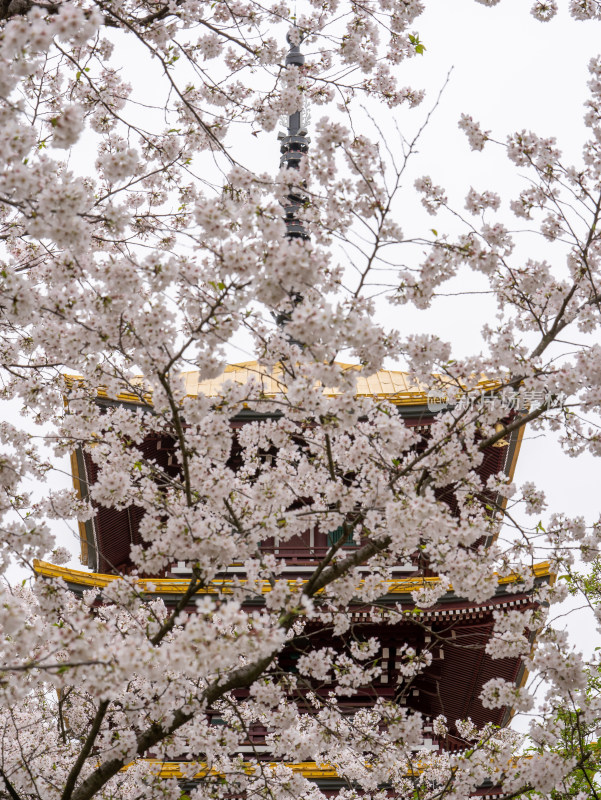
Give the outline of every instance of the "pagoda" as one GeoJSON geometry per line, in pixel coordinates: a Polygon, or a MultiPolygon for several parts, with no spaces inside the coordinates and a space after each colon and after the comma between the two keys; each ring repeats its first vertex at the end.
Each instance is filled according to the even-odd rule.
{"type": "MultiPolygon", "coordinates": [[[[454,727],[453,721],[470,718],[480,729],[485,725],[506,726],[512,716],[512,708],[485,709],[478,698],[484,684],[492,678],[502,678],[519,686],[527,679],[522,657],[493,659],[485,650],[492,633],[495,611],[527,611],[538,607],[532,591],[521,589],[517,575],[499,580],[494,596],[478,604],[456,595],[451,587],[432,607],[418,611],[411,592],[440,579],[417,559],[394,566],[377,605],[351,600],[349,611],[353,627],[363,638],[376,637],[380,643],[380,674],[367,686],[338,702],[341,710],[350,713],[373,706],[380,697],[392,700],[423,716],[426,748],[458,751],[468,746],[454,727]],[[432,663],[408,683],[401,672],[403,648],[432,652],[432,663]],[[449,733],[442,738],[434,732],[432,723],[441,714],[450,722],[449,733]],[[387,608],[399,610],[398,622],[383,621],[387,608]]],[[[81,562],[88,570],[75,570],[36,561],[36,571],[40,577],[61,578],[78,595],[93,587],[101,588],[135,570],[130,553],[133,545],[143,545],[139,527],[144,511],[134,506],[120,510],[93,503],[95,516],[80,525],[81,562]]],[[[341,369],[356,370],[356,396],[387,402],[395,408],[405,425],[417,429],[425,441],[439,411],[433,409],[426,388],[414,385],[406,372],[385,369],[368,376],[356,365],[340,365],[341,369]]],[[[327,531],[313,524],[302,534],[281,543],[272,537],[261,543],[261,550],[282,562],[281,580],[305,581],[340,540],[341,530],[327,531]]],[[[256,361],[229,365],[219,377],[201,381],[196,371],[183,374],[187,397],[206,396],[218,404],[228,380],[242,385],[252,380],[259,383],[263,396],[276,398],[283,391],[277,368],[270,371],[256,361]]],[[[140,592],[148,598],[161,597],[168,608],[175,606],[189,585],[191,570],[184,553],[159,576],[142,576],[138,581],[140,592]]],[[[485,449],[477,473],[483,481],[494,475],[513,477],[524,431],[523,426],[485,449]]],[[[285,648],[278,659],[281,668],[294,673],[296,659],[309,648],[331,647],[339,652],[345,649],[345,641],[309,622],[305,629],[306,637],[285,648]]],[[[296,169],[309,146],[305,115],[300,111],[289,116],[287,133],[281,135],[281,165],[296,169]]],[[[140,448],[142,456],[175,480],[178,476],[178,465],[173,458],[174,440],[149,430],[140,448]]],[[[71,460],[74,485],[80,497],[86,500],[99,472],[90,451],[77,448],[71,460]]],[[[332,766],[301,762],[291,767],[317,784],[327,794],[335,794],[342,784],[332,766]]],[[[300,190],[291,194],[284,211],[288,237],[305,239],[309,236],[298,216],[305,200],[300,190]]],[[[239,752],[255,759],[272,762],[264,728],[253,726],[239,752]]],[[[244,565],[231,563],[201,592],[219,596],[235,581],[244,580],[244,565]]],[[[103,407],[122,405],[133,408],[144,404],[140,397],[126,392],[112,398],[99,389],[96,402],[103,407]]],[[[236,430],[251,422],[276,417],[245,410],[230,419],[233,441],[236,430]]],[[[534,566],[534,585],[554,581],[547,563],[534,566]]],[[[285,64],[303,65],[304,59],[297,45],[291,46],[285,64]]],[[[179,777],[178,764],[156,766],[164,776],[179,777]]],[[[480,788],[473,796],[494,797],[498,793],[494,786],[480,788]]],[[[482,392],[494,391],[496,383],[482,379],[477,389],[482,392]]],[[[320,387],[315,389],[335,397],[338,390],[320,387]]],[[[265,580],[262,590],[265,595],[273,587],[265,580]]],[[[495,497],[490,500],[502,508],[504,499],[495,497]]],[[[257,600],[253,597],[248,606],[256,610],[257,600]]],[[[328,686],[316,688],[316,692],[328,693],[328,686]]],[[[343,545],[342,554],[355,545],[343,545]]],[[[188,609],[192,614],[196,606],[191,601],[188,609]]],[[[285,326],[286,315],[276,321],[285,326]]],[[[297,700],[305,711],[303,697],[297,700]]]]}
{"type": "MultiPolygon", "coordinates": [[[[482,603],[471,602],[455,594],[450,587],[436,604],[418,613],[411,592],[440,580],[415,562],[396,565],[376,608],[361,601],[352,601],[349,610],[353,631],[363,639],[376,636],[381,644],[381,675],[351,697],[340,697],[339,707],[351,713],[374,704],[379,697],[393,700],[422,715],[425,722],[424,746],[430,749],[463,750],[467,744],[452,726],[452,721],[469,718],[480,728],[487,724],[503,727],[511,720],[512,708],[485,709],[478,698],[485,682],[499,677],[520,686],[527,677],[522,657],[493,659],[485,650],[492,633],[494,612],[510,610],[528,611],[539,607],[531,592],[518,588],[518,575],[500,579],[493,597],[482,603]],[[433,653],[432,663],[408,684],[401,672],[403,646],[433,653]],[[434,734],[431,721],[443,714],[451,723],[448,735],[441,739],[434,734]],[[411,613],[399,615],[397,623],[378,619],[378,612],[384,616],[387,607],[411,613]]],[[[92,572],[36,562],[39,576],[62,578],[77,595],[92,587],[102,588],[134,569],[129,553],[132,544],[141,542],[139,525],[143,512],[135,507],[119,510],[95,504],[95,517],[80,525],[81,560],[92,572]]],[[[370,376],[357,375],[357,394],[392,403],[407,426],[418,426],[425,436],[437,414],[428,408],[428,394],[411,385],[405,372],[384,370],[370,376]]],[[[305,580],[337,542],[337,531],[324,532],[314,525],[302,535],[280,544],[272,539],[263,541],[262,550],[283,561],[281,580],[305,580]]],[[[242,384],[259,375],[266,395],[276,396],[282,384],[255,361],[228,366],[222,375],[211,381],[200,381],[196,372],[184,375],[189,396],[205,395],[219,402],[224,382],[232,379],[242,384]]],[[[149,598],[160,596],[168,608],[174,607],[189,585],[191,570],[183,557],[162,575],[139,578],[140,592],[149,598]]],[[[477,472],[484,479],[493,474],[513,476],[523,434],[523,426],[487,449],[477,472]]],[[[280,667],[295,672],[295,660],[309,647],[344,650],[344,640],[307,623],[305,642],[301,639],[281,652],[280,667]]],[[[78,449],[72,456],[74,485],[83,499],[96,478],[96,466],[89,452],[78,449]]],[[[149,431],[140,449],[167,473],[178,474],[171,461],[172,442],[149,431]]],[[[331,768],[313,764],[298,764],[297,769],[329,791],[335,792],[340,783],[331,768]]],[[[235,581],[244,578],[244,566],[234,563],[217,575],[206,592],[218,596],[235,581]]],[[[269,750],[265,743],[266,730],[255,726],[241,752],[270,761],[269,750]]],[[[546,562],[533,567],[535,585],[554,581],[546,562]]],[[[139,401],[126,394],[110,399],[99,392],[99,405],[132,404],[139,401]]],[[[232,432],[257,417],[248,411],[231,419],[232,432]]],[[[476,796],[496,796],[491,788],[476,796]]],[[[262,591],[266,594],[272,587],[265,580],[262,591]]],[[[248,606],[256,610],[256,596],[248,606]]],[[[191,601],[188,610],[193,613],[195,606],[191,601]]],[[[327,694],[328,686],[316,690],[327,694]]]]}

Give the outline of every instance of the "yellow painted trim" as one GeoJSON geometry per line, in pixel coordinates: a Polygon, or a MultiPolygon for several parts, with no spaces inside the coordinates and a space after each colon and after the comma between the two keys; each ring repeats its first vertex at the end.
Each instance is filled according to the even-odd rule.
{"type": "MultiPolygon", "coordinates": [[[[141,396],[130,392],[125,391],[119,393],[114,399],[124,402],[134,403],[136,404],[152,406],[151,397],[151,393],[144,392],[141,396]]],[[[62,373],[62,377],[68,389],[72,389],[77,384],[84,386],[84,380],[81,376],[62,373]]],[[[97,397],[106,399],[110,397],[105,387],[101,386],[96,389],[97,397]]],[[[139,380],[141,385],[142,380],[142,376],[135,378],[132,382],[139,380]]],[[[68,406],[68,398],[65,398],[65,405],[68,406]]]]}
{"type": "Polygon", "coordinates": [[[540,578],[547,577],[556,578],[556,574],[551,572],[549,560],[544,562],[540,562],[532,566],[532,571],[535,576],[540,578]]]}
{"type": "MultiPolygon", "coordinates": [[[[90,573],[55,565],[35,559],[34,568],[37,575],[44,577],[61,578],[66,581],[91,588],[103,588],[113,581],[122,579],[117,575],[90,573]]],[[[189,580],[185,578],[166,579],[162,578],[151,579],[139,578],[136,583],[140,591],[149,594],[183,594],[189,585],[189,580]]],[[[386,581],[388,594],[403,594],[438,583],[439,577],[415,577],[386,581]]],[[[208,587],[198,590],[198,594],[231,594],[233,579],[216,579],[211,581],[208,587]]],[[[555,575],[550,570],[550,562],[542,562],[532,566],[532,572],[536,578],[550,578],[553,582],[555,575]]],[[[513,574],[498,578],[499,585],[514,583],[521,579],[521,575],[513,574]]],[[[308,581],[295,579],[286,581],[293,592],[308,581]]],[[[260,585],[262,594],[270,592],[272,587],[269,581],[262,581],[260,585]]],[[[363,582],[361,581],[357,588],[361,587],[363,582]]],[[[240,583],[245,584],[244,579],[240,583]]]]}
{"type": "MultiPolygon", "coordinates": [[[[283,763],[294,772],[299,773],[304,777],[310,779],[325,779],[338,777],[334,768],[326,764],[319,765],[315,762],[283,763]]],[[[162,779],[183,779],[185,775],[181,768],[181,762],[166,762],[154,759],[141,759],[155,769],[155,774],[162,779]]],[[[213,769],[209,771],[200,764],[200,769],[191,779],[200,779],[210,774],[218,777],[221,773],[213,769]]],[[[254,767],[247,763],[244,770],[249,774],[254,773],[254,767]]],[[[277,762],[270,762],[269,766],[273,769],[281,765],[277,762]]],[[[129,769],[136,761],[124,767],[122,771],[129,769]]]]}
{"type": "MultiPolygon", "coordinates": [[[[71,470],[73,486],[79,499],[83,498],[81,487],[81,478],[78,466],[76,453],[73,451],[70,455],[71,470]]],[[[88,546],[86,530],[84,522],[78,520],[78,526],[80,541],[80,562],[86,567],[88,563],[88,546]]]]}
{"type": "MultiPolygon", "coordinates": [[[[514,476],[526,425],[524,424],[518,428],[517,439],[512,458],[507,475],[509,481],[512,481],[514,476]]],[[[508,498],[503,496],[498,506],[499,509],[502,515],[507,508],[508,498]]],[[[500,530],[499,528],[493,536],[491,544],[496,543],[500,534],[500,530]]],[[[496,443],[498,445],[502,443],[502,446],[509,446],[509,442],[507,439],[503,439],[496,443]]],[[[553,584],[555,579],[554,575],[551,580],[553,584]]]]}
{"type": "MultiPolygon", "coordinates": [[[[299,774],[308,779],[337,779],[338,775],[334,767],[328,764],[319,764],[310,761],[308,762],[282,763],[294,772],[299,774]]],[[[161,779],[184,779],[185,775],[181,768],[182,762],[168,762],[155,759],[142,759],[131,763],[122,768],[122,773],[138,763],[146,763],[154,770],[154,774],[161,779]]],[[[217,777],[224,777],[223,773],[213,769],[209,771],[199,763],[201,769],[189,779],[201,779],[209,775],[217,777]]],[[[522,759],[532,759],[531,755],[524,754],[513,758],[507,763],[517,766],[522,759]]],[[[247,762],[242,767],[247,774],[253,774],[256,767],[247,762]]],[[[267,762],[271,769],[281,766],[282,762],[267,762]]],[[[421,773],[425,767],[419,762],[413,769],[421,773]]],[[[463,755],[459,752],[458,756],[463,755]]]]}
{"type": "Polygon", "coordinates": [[[511,463],[509,467],[508,476],[509,480],[512,481],[514,476],[517,464],[518,457],[520,452],[525,430],[527,424],[523,424],[518,430],[518,436],[511,463]]]}

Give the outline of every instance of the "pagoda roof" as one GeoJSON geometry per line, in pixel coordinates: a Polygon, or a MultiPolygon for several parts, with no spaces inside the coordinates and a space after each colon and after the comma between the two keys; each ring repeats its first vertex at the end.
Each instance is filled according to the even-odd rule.
{"type": "MultiPolygon", "coordinates": [[[[350,602],[350,622],[379,637],[383,647],[381,659],[383,672],[376,684],[370,685],[365,696],[354,699],[352,705],[372,702],[374,695],[394,697],[398,668],[399,644],[407,641],[417,648],[436,637],[430,647],[433,656],[431,666],[417,678],[402,703],[431,719],[443,713],[450,720],[470,718],[480,727],[488,723],[500,726],[507,724],[512,714],[511,708],[485,709],[480,700],[481,689],[488,680],[499,677],[515,685],[523,685],[528,675],[522,656],[494,659],[485,646],[493,632],[494,611],[525,611],[540,606],[531,588],[523,584],[523,575],[498,576],[498,584],[493,595],[480,603],[459,597],[451,588],[430,608],[418,609],[411,593],[425,586],[434,586],[441,579],[434,577],[411,577],[386,581],[378,605],[356,599],[350,602]],[[387,625],[387,604],[398,609],[401,613],[394,625],[387,625]]],[[[38,577],[61,579],[76,593],[107,586],[114,580],[123,580],[119,576],[85,572],[35,560],[34,568],[38,577]]],[[[167,605],[174,605],[189,585],[189,580],[184,578],[130,579],[143,597],[161,597],[167,605]]],[[[553,583],[556,577],[551,571],[549,561],[532,565],[528,578],[534,578],[535,584],[553,583]]],[[[197,592],[204,595],[228,595],[233,591],[234,580],[213,580],[197,592]]],[[[321,766],[303,765],[301,770],[305,777],[331,780],[335,777],[321,766]]],[[[264,581],[253,587],[253,593],[264,594],[272,590],[271,583],[264,581]]],[[[451,729],[446,747],[463,748],[451,729]]],[[[261,598],[249,596],[244,606],[261,605],[261,598]]],[[[289,581],[292,591],[300,591],[305,581],[289,581]]],[[[260,742],[259,752],[268,758],[267,746],[260,742]]],[[[535,640],[535,632],[531,631],[529,637],[531,645],[535,640]]]]}
{"type": "MultiPolygon", "coordinates": [[[[462,615],[474,611],[491,611],[501,598],[515,606],[521,596],[530,594],[527,590],[520,592],[517,585],[524,577],[517,574],[499,577],[494,599],[481,603],[474,603],[466,600],[453,592],[451,586],[435,605],[422,611],[421,615],[426,618],[443,617],[450,614],[462,615]]],[[[76,593],[95,588],[102,589],[121,577],[117,575],[88,572],[55,565],[35,559],[34,570],[39,577],[63,579],[76,593]]],[[[433,586],[440,582],[439,577],[408,577],[383,581],[385,588],[384,596],[392,596],[395,602],[415,608],[411,593],[427,586],[433,586]]],[[[143,595],[173,597],[184,593],[189,585],[189,578],[136,578],[135,585],[143,595]]],[[[198,590],[197,594],[227,595],[232,593],[235,585],[244,584],[244,580],[224,578],[211,580],[208,586],[198,590]]],[[[542,562],[532,566],[531,573],[537,582],[554,582],[556,575],[550,571],[550,562],[542,562]]],[[[258,583],[258,589],[263,595],[273,590],[271,583],[265,580],[258,583]]],[[[305,584],[305,580],[287,580],[293,591],[305,584]]],[[[356,614],[363,614],[368,618],[368,612],[357,611],[356,614]]],[[[359,581],[357,588],[361,587],[363,581],[359,581]]]]}
{"type": "MultiPolygon", "coordinates": [[[[432,387],[414,381],[407,371],[383,369],[371,374],[365,374],[361,365],[335,362],[343,371],[356,372],[356,396],[384,400],[400,406],[427,406],[429,392],[434,388],[444,396],[445,387],[458,387],[464,384],[449,376],[436,374],[432,376],[433,380],[432,387]]],[[[227,365],[221,374],[214,378],[201,380],[199,370],[181,372],[187,397],[195,397],[201,395],[216,399],[224,396],[225,385],[230,382],[244,386],[254,380],[260,387],[262,395],[267,398],[285,394],[286,390],[283,380],[283,370],[280,364],[271,369],[255,360],[227,365]]],[[[112,397],[101,385],[97,390],[97,398],[133,404],[152,405],[151,393],[145,392],[143,376],[136,376],[131,380],[131,385],[140,387],[140,392],[125,390],[112,397]]],[[[476,384],[474,391],[481,393],[496,389],[502,384],[497,380],[491,380],[482,375],[476,384]]],[[[327,397],[341,396],[342,392],[338,387],[325,387],[318,381],[315,389],[321,388],[327,397]]],[[[69,388],[83,380],[81,376],[65,374],[64,378],[69,388]]]]}

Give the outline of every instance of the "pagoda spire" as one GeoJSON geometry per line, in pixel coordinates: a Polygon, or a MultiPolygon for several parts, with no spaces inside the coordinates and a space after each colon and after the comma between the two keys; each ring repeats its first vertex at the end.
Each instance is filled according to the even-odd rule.
{"type": "MultiPolygon", "coordinates": [[[[281,120],[288,130],[277,133],[280,144],[280,167],[298,171],[303,157],[308,152],[310,140],[307,134],[309,112],[305,102],[301,108],[281,120]]],[[[299,216],[299,212],[309,200],[303,191],[304,182],[298,177],[292,179],[289,185],[289,193],[283,206],[287,239],[295,239],[308,240],[310,237],[299,216]]],[[[294,44],[288,33],[287,40],[290,47],[285,60],[285,66],[304,66],[305,58],[300,49],[301,35],[299,44],[294,44]]],[[[282,311],[274,314],[277,325],[282,328],[291,320],[291,311],[282,311]]],[[[302,301],[302,295],[297,291],[293,291],[290,298],[294,308],[302,301]]],[[[303,349],[303,343],[288,336],[290,342],[303,349]]]]}
{"type": "MultiPolygon", "coordinates": [[[[303,103],[303,107],[287,116],[287,131],[278,133],[281,154],[280,166],[297,170],[304,155],[308,152],[310,140],[307,134],[307,127],[309,119],[308,107],[303,103]]],[[[308,199],[303,192],[303,182],[299,180],[290,189],[284,209],[288,238],[295,238],[308,239],[309,235],[299,218],[299,212],[304,206],[308,199]]],[[[300,49],[300,44],[293,44],[288,33],[287,40],[291,48],[286,56],[285,66],[303,66],[305,62],[305,57],[300,49]]]]}

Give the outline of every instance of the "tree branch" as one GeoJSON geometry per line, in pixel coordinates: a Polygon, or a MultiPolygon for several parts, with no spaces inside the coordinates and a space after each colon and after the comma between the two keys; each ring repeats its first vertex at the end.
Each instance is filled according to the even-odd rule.
{"type": "Polygon", "coordinates": [[[67,778],[61,798],[61,800],[70,800],[73,791],[80,773],[88,756],[90,753],[97,737],[109,706],[109,701],[105,700],[100,703],[91,727],[85,742],[67,778]]]}

